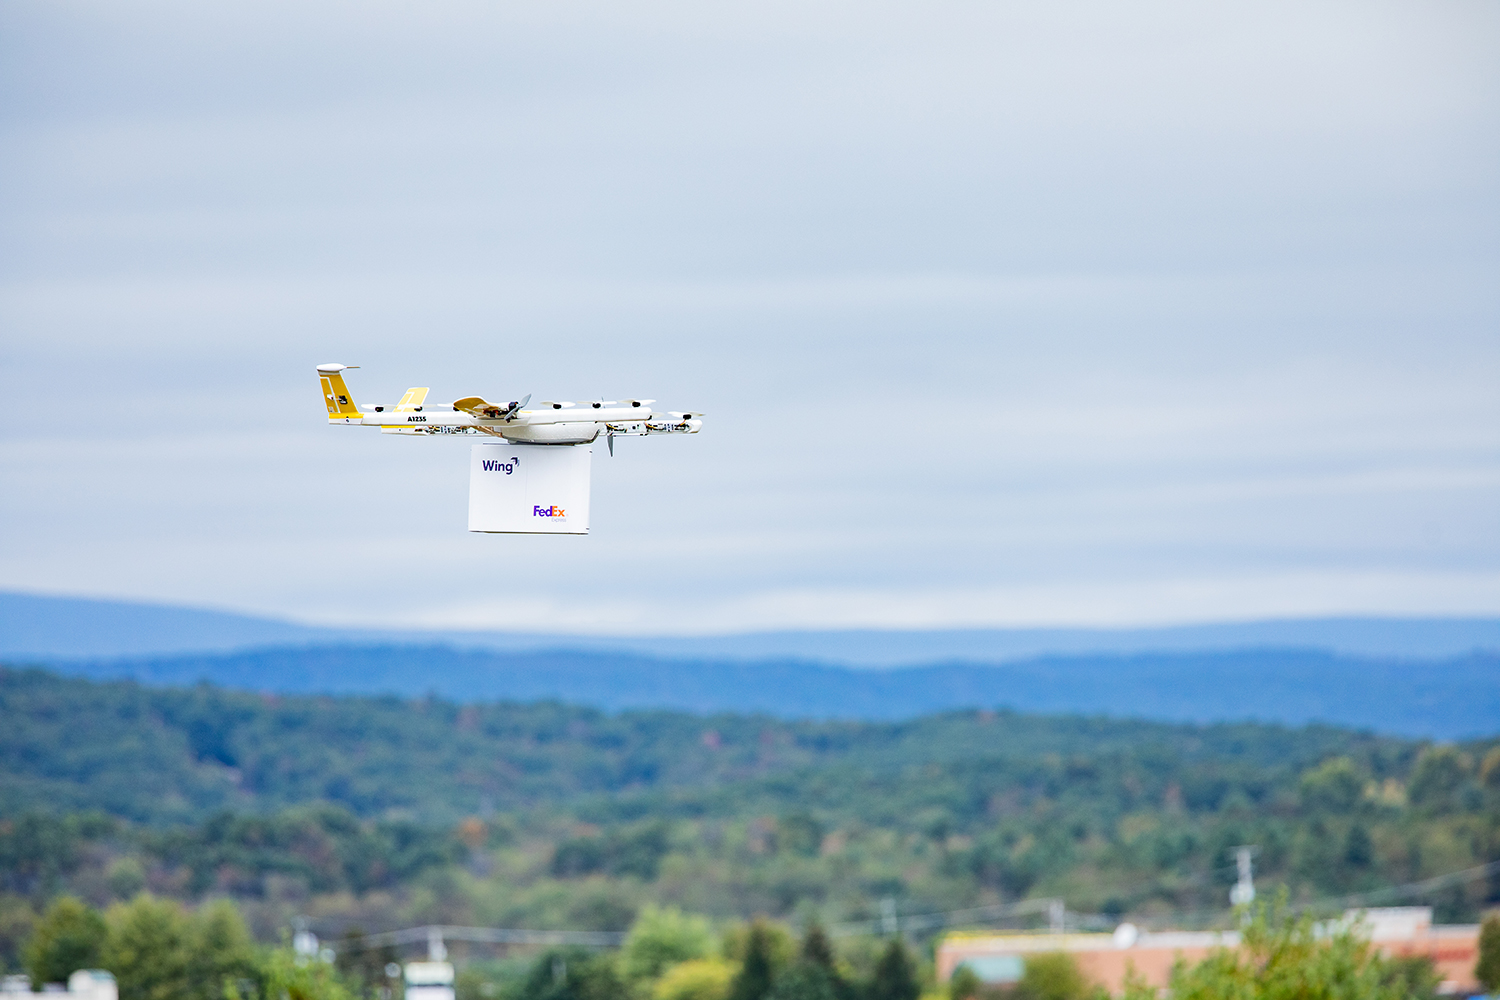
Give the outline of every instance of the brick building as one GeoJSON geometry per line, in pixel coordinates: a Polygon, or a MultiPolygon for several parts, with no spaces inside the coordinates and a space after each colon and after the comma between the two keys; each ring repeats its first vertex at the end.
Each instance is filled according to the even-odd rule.
{"type": "MultiPolygon", "coordinates": [[[[960,965],[968,965],[983,981],[1000,984],[1018,981],[1024,972],[1026,956],[1052,952],[1070,953],[1086,977],[1119,995],[1128,969],[1132,968],[1154,986],[1166,986],[1173,965],[1179,960],[1194,964],[1216,948],[1238,948],[1240,941],[1238,932],[1141,932],[1124,923],[1113,933],[1007,933],[975,932],[950,934],[943,939],[936,952],[938,978],[945,983],[960,965]]],[[[1429,907],[1403,907],[1348,911],[1346,921],[1362,920],[1373,945],[1388,956],[1427,955],[1443,977],[1443,992],[1463,995],[1479,990],[1474,975],[1478,949],[1478,925],[1432,925],[1429,907]]]]}

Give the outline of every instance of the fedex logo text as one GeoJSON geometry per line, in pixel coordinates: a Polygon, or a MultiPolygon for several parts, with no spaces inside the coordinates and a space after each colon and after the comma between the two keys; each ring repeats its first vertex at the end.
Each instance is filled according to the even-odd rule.
{"type": "Polygon", "coordinates": [[[533,516],[542,517],[564,517],[565,513],[564,509],[554,505],[549,507],[534,506],[533,511],[533,516]]]}
{"type": "Polygon", "coordinates": [[[481,464],[483,471],[500,471],[510,475],[518,464],[518,459],[513,459],[507,461],[495,460],[482,460],[481,464]]]}

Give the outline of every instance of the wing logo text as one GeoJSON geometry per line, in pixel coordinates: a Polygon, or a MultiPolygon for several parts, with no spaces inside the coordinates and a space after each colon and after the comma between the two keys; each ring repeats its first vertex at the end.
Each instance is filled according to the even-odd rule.
{"type": "Polygon", "coordinates": [[[496,460],[482,460],[481,465],[483,471],[494,471],[503,472],[508,475],[512,473],[518,465],[518,459],[511,459],[506,461],[496,460]]]}

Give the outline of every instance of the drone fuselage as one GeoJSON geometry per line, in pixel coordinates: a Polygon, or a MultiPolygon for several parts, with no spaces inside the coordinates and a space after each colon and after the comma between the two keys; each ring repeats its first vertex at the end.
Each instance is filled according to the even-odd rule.
{"type": "Polygon", "coordinates": [[[332,423],[379,427],[384,431],[417,434],[484,434],[520,443],[549,444],[577,444],[594,442],[602,433],[610,432],[621,435],[639,435],[655,433],[692,433],[701,429],[701,420],[656,413],[645,407],[617,407],[590,409],[571,407],[560,410],[520,410],[508,418],[486,418],[444,407],[424,407],[421,412],[373,412],[354,417],[333,417],[332,423]]]}
{"type": "Polygon", "coordinates": [[[516,443],[565,445],[593,443],[601,434],[633,436],[668,433],[696,433],[702,428],[701,413],[653,412],[649,400],[630,400],[626,402],[544,403],[529,409],[523,407],[529,398],[518,403],[492,404],[477,396],[460,399],[451,404],[424,406],[428,390],[420,387],[411,388],[395,406],[356,406],[341,375],[348,366],[329,364],[318,369],[330,423],[378,427],[386,434],[427,435],[475,434],[495,437],[516,443]]]}

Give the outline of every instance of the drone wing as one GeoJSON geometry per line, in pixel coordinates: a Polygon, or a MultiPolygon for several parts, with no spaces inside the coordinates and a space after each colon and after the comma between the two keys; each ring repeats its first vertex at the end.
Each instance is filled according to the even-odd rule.
{"type": "Polygon", "coordinates": [[[503,418],[509,420],[515,417],[532,398],[528,393],[518,401],[513,401],[507,404],[497,404],[489,402],[478,396],[467,397],[454,401],[453,408],[475,416],[493,419],[503,418]]]}
{"type": "Polygon", "coordinates": [[[395,412],[408,412],[420,409],[429,391],[428,387],[409,387],[395,408],[395,412]]]}
{"type": "Polygon", "coordinates": [[[491,403],[478,396],[472,396],[453,401],[453,409],[469,413],[475,416],[493,418],[503,416],[508,407],[502,404],[491,403]]]}

